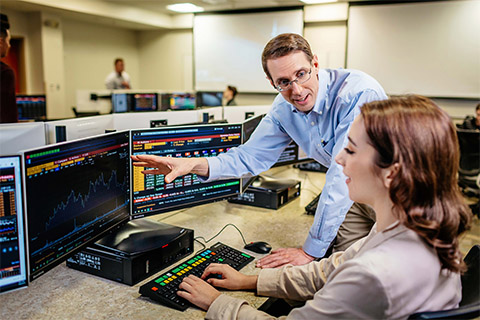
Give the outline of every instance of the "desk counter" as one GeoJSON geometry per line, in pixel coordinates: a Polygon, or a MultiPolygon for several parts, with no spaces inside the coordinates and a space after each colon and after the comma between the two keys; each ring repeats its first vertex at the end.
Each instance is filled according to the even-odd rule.
{"type": "MultiPolygon", "coordinates": [[[[190,308],[182,312],[165,307],[147,298],[141,297],[138,291],[140,286],[155,277],[155,275],[133,286],[129,286],[71,269],[63,263],[29,284],[28,288],[0,295],[0,313],[2,319],[154,319],[203,319],[206,312],[196,308],[190,308]]],[[[325,181],[325,173],[309,173],[295,169],[280,167],[266,173],[277,177],[299,179],[302,183],[301,196],[278,210],[271,210],[221,201],[150,217],[153,220],[192,229],[195,237],[211,238],[228,223],[235,224],[242,232],[247,242],[254,241],[265,241],[271,244],[273,248],[286,247],[297,247],[303,244],[313,220],[313,216],[306,215],[304,208],[319,192],[325,181]]],[[[238,231],[230,225],[217,237],[208,243],[208,247],[218,241],[243,251],[243,241],[238,231]]],[[[268,298],[255,296],[254,292],[232,291],[227,294],[247,300],[251,305],[258,308],[268,298]]],[[[243,268],[242,272],[249,274],[258,274],[254,261],[243,268]]],[[[195,242],[195,251],[203,248],[195,242]]],[[[262,254],[251,254],[257,258],[262,258],[262,254]]]]}

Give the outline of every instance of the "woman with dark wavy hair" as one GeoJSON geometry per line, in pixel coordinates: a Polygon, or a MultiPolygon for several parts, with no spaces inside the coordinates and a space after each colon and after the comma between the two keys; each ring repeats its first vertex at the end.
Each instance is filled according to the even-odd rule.
{"type": "Polygon", "coordinates": [[[368,236],[360,240],[344,252],[335,253],[326,259],[303,266],[287,266],[280,269],[262,269],[257,277],[244,275],[225,265],[211,264],[202,276],[203,280],[210,274],[222,274],[222,279],[209,278],[208,283],[194,276],[186,277],[180,286],[179,295],[208,311],[205,318],[228,318],[263,319],[272,317],[247,305],[245,301],[220,294],[212,285],[229,289],[257,289],[257,294],[306,301],[303,307],[294,309],[287,317],[306,319],[355,319],[359,318],[382,319],[405,319],[415,312],[444,310],[457,307],[461,297],[460,273],[466,269],[458,247],[458,236],[469,227],[471,213],[457,186],[457,171],[459,160],[459,150],[455,129],[447,114],[427,98],[419,96],[406,96],[368,103],[363,106],[360,114],[353,123],[348,136],[348,145],[336,157],[337,164],[342,165],[351,200],[372,205],[377,215],[377,221],[368,236]]]}

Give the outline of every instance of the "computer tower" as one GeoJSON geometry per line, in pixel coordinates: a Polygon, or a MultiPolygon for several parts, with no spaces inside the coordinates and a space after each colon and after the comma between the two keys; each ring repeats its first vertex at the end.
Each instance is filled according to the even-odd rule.
{"type": "Polygon", "coordinates": [[[272,209],[278,209],[300,195],[301,182],[293,179],[279,179],[266,176],[259,176],[253,181],[252,185],[247,188],[244,193],[228,199],[229,202],[243,204],[272,209]]]}
{"type": "Polygon", "coordinates": [[[68,267],[129,285],[133,285],[141,281],[193,252],[193,230],[178,227],[145,219],[130,221],[76,254],[66,261],[68,267]]]}

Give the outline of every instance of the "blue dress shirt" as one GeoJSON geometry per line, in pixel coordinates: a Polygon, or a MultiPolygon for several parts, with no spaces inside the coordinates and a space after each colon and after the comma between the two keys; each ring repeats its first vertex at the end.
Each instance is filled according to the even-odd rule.
{"type": "Polygon", "coordinates": [[[335,237],[339,227],[352,204],[348,196],[348,190],[341,166],[335,163],[334,158],[346,145],[348,131],[354,119],[360,112],[360,107],[367,102],[386,99],[387,97],[383,89],[375,79],[360,71],[344,69],[321,69],[318,74],[319,82],[319,89],[315,104],[311,112],[305,113],[299,111],[279,94],[275,99],[271,109],[258,126],[246,144],[242,145],[216,157],[208,158],[209,168],[209,177],[207,181],[218,179],[256,175],[269,169],[277,160],[279,156],[292,139],[304,150],[306,154],[328,168],[326,180],[318,205],[313,224],[303,247],[304,251],[313,257],[322,257],[335,237]]]}

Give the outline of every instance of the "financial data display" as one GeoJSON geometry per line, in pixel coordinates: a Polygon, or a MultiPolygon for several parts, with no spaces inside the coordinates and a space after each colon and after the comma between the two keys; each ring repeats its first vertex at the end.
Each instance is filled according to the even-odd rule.
{"type": "Polygon", "coordinates": [[[194,109],[196,104],[196,99],[195,94],[187,93],[172,93],[170,96],[170,108],[174,110],[183,110],[194,109]]]}
{"type": "Polygon", "coordinates": [[[134,111],[156,111],[157,109],[157,94],[155,93],[141,93],[143,94],[138,93],[140,94],[135,94],[133,95],[134,99],[134,111]]]}
{"type": "MultiPolygon", "coordinates": [[[[172,182],[165,184],[164,175],[145,175],[140,172],[145,168],[132,166],[132,217],[136,218],[217,200],[231,196],[240,192],[240,179],[219,180],[214,182],[202,183],[196,174],[190,174],[179,177],[172,182]]],[[[168,127],[155,129],[131,130],[131,155],[151,154],[166,157],[207,157],[216,156],[227,151],[231,148],[241,144],[241,124],[219,124],[215,125],[202,125],[178,127],[168,127]]]]}
{"type": "Polygon", "coordinates": [[[0,157],[0,292],[3,292],[22,287],[27,285],[27,272],[23,207],[21,169],[19,155],[12,157],[0,157]]]}
{"type": "Polygon", "coordinates": [[[18,113],[19,120],[32,120],[30,119],[40,120],[45,119],[46,115],[46,95],[16,95],[16,102],[18,113]]]}
{"type": "Polygon", "coordinates": [[[129,132],[119,132],[50,146],[25,152],[24,157],[25,180],[30,270],[32,280],[63,261],[74,252],[112,227],[129,219],[129,132]]]}

